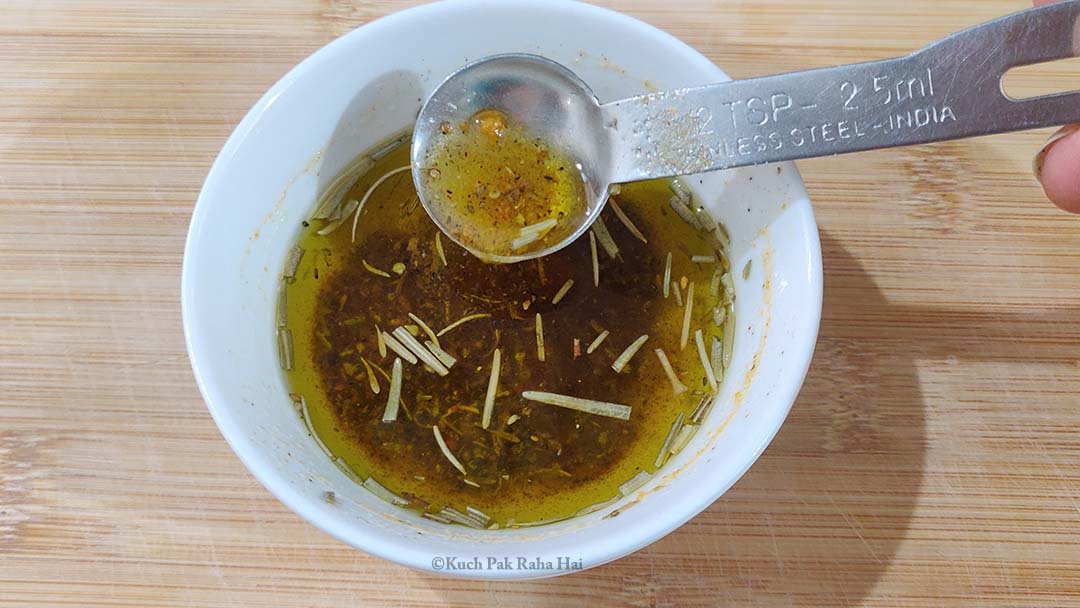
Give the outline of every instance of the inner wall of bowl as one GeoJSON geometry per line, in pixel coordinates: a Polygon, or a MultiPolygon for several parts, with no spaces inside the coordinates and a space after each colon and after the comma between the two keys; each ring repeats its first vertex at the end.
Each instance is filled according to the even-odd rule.
{"type": "MultiPolygon", "coordinates": [[[[634,20],[585,5],[531,2],[461,2],[429,5],[380,20],[332,43],[284,78],[239,126],[209,177],[193,222],[185,271],[185,319],[196,372],[216,421],[245,464],[281,501],[338,538],[389,559],[424,569],[434,555],[494,555],[585,558],[585,567],[613,559],[658,538],[699,511],[736,480],[768,442],[785,415],[805,370],[806,338],[816,335],[815,273],[820,273],[816,231],[802,185],[793,167],[749,169],[687,178],[699,197],[731,230],[738,330],[732,368],[703,431],[644,488],[620,504],[617,519],[607,509],[587,517],[537,528],[491,532],[444,526],[379,501],[338,470],[317,447],[294,410],[277,361],[274,325],[276,296],[284,259],[318,193],[356,156],[410,125],[427,94],[449,73],[471,60],[494,53],[525,52],[540,54],[571,67],[606,101],[651,90],[703,84],[725,78],[718,69],[677,41],[634,20]],[[326,490],[336,493],[333,505],[322,500],[326,490]],[[743,279],[742,268],[753,259],[749,279],[743,279]],[[784,349],[802,354],[789,362],[784,349]]],[[[541,573],[513,572],[464,573],[490,577],[526,577],[541,573]]]]}

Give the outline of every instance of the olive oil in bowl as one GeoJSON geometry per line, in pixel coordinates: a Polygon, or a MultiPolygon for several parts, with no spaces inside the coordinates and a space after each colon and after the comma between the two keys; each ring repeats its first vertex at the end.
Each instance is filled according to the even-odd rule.
{"type": "Polygon", "coordinates": [[[302,416],[329,454],[379,497],[435,520],[480,528],[517,527],[552,522],[607,506],[641,485],[688,442],[711,406],[732,351],[734,294],[724,249],[728,236],[679,183],[668,180],[630,184],[618,190],[588,236],[551,255],[519,264],[486,264],[441,235],[420,204],[408,169],[408,146],[401,145],[387,153],[361,159],[304,226],[287,265],[278,323],[283,367],[302,416]]]}

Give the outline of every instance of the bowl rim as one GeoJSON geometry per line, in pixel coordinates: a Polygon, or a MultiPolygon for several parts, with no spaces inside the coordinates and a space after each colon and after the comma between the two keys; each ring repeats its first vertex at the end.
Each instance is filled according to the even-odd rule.
{"type": "MultiPolygon", "coordinates": [[[[441,572],[432,568],[430,553],[406,543],[389,543],[358,526],[323,517],[310,497],[293,488],[277,471],[271,459],[262,455],[260,450],[246,435],[245,424],[219,403],[226,401],[211,373],[200,364],[200,352],[207,347],[206,338],[195,335],[198,315],[193,304],[195,293],[195,265],[208,206],[231,161],[271,105],[306,72],[330,58],[354,39],[406,21],[433,17],[444,11],[466,11],[490,6],[490,0],[445,0],[397,11],[364,24],[327,43],[292,68],[263,94],[236,126],[212,164],[194,206],[183,253],[181,277],[181,309],[185,346],[200,394],[221,434],[245,467],[279,501],[309,523],[346,544],[389,561],[423,571],[459,578],[494,580],[541,578],[566,573],[559,572],[539,574],[516,570],[502,572],[472,571],[441,572]]],[[[823,282],[820,241],[811,205],[807,204],[788,209],[800,213],[800,227],[805,233],[805,254],[811,296],[805,304],[807,324],[799,333],[805,336],[806,346],[786,352],[791,381],[780,384],[771,398],[785,405],[761,435],[761,440],[728,482],[699,493],[694,500],[684,499],[677,515],[659,519],[646,533],[624,536],[628,541],[585,544],[576,548],[587,569],[619,559],[657,541],[695,517],[723,495],[754,464],[782,426],[803,383],[813,355],[821,319],[823,282]]],[[[617,11],[572,0],[500,0],[499,5],[569,11],[611,22],[613,26],[669,45],[703,73],[713,75],[718,82],[729,80],[727,74],[693,47],[657,27],[617,11]]],[[[783,163],[799,199],[810,201],[801,178],[793,163],[783,163]]]]}

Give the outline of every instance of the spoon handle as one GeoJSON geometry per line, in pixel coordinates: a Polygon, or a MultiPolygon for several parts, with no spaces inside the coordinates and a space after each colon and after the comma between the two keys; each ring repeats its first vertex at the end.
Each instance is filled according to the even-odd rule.
{"type": "Polygon", "coordinates": [[[612,183],[695,173],[741,166],[956,139],[1080,122],[1080,91],[1019,100],[1006,96],[1001,85],[1003,74],[1014,67],[1080,56],[1080,1],[1074,0],[1015,13],[946,37],[906,57],[764,77],[658,93],[607,103],[600,108],[612,139],[612,183]]]}

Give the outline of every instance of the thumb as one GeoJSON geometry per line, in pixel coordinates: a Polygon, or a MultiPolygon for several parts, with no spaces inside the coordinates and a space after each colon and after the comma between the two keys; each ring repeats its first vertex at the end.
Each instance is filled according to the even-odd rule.
{"type": "MultiPolygon", "coordinates": [[[[1060,208],[1075,213],[1080,213],[1080,125],[1070,125],[1060,130],[1051,137],[1037,155],[1034,164],[1035,173],[1050,200],[1060,208]]],[[[1058,0],[1034,0],[1034,4],[1038,6],[1052,3],[1058,0]]]]}
{"type": "Polygon", "coordinates": [[[1035,158],[1034,167],[1036,176],[1042,184],[1047,196],[1054,204],[1063,209],[1075,213],[1080,213],[1080,123],[1063,128],[1052,136],[1035,158]]]}

